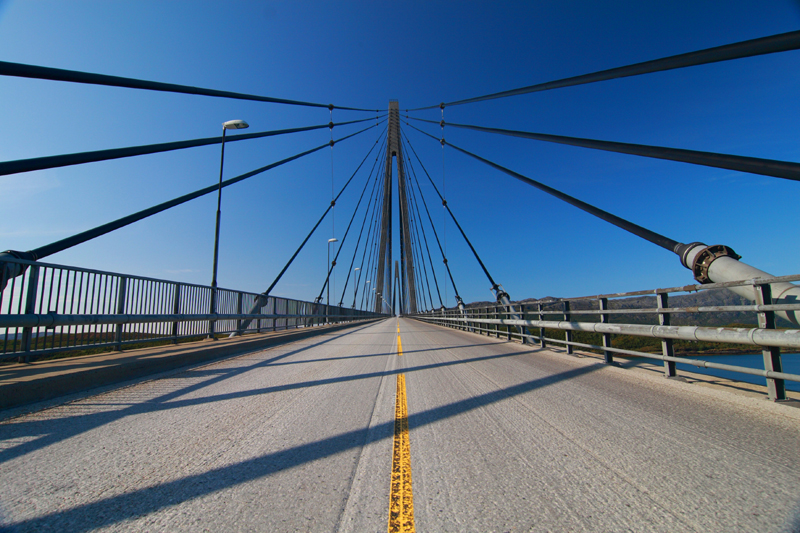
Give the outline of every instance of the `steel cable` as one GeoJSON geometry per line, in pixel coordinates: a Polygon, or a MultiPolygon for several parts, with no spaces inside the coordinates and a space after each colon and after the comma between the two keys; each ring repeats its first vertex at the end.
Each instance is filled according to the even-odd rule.
{"type": "MultiPolygon", "coordinates": [[[[677,253],[677,249],[682,243],[661,235],[587,203],[502,166],[456,146],[447,141],[447,145],[527,184],[535,187],[553,196],[582,210],[619,227],[639,237],[670,251],[677,253]]],[[[409,126],[438,141],[439,139],[408,123],[409,126]]]]}
{"type": "MultiPolygon", "coordinates": [[[[446,123],[447,126],[554,143],[658,159],[675,161],[716,168],[720,168],[791,180],[800,181],[800,164],[792,162],[702,151],[608,141],[504,129],[452,123],[446,123]]],[[[439,122],[406,116],[410,119],[433,124],[440,124],[439,122]]]]}
{"type": "Polygon", "coordinates": [[[423,110],[458,105],[543,91],[609,80],[718,62],[800,49],[800,30],[786,33],[769,36],[667,57],[577,76],[461,100],[413,109],[411,111],[423,110]]]}
{"type": "MultiPolygon", "coordinates": [[[[436,241],[442,255],[445,266],[450,280],[453,287],[456,298],[459,299],[460,297],[450,269],[448,261],[443,249],[434,225],[432,219],[432,218],[423,194],[418,180],[417,180],[415,172],[412,172],[412,176],[414,177],[414,181],[420,194],[420,198],[422,199],[430,224],[433,230],[436,241]]],[[[407,137],[401,129],[401,135],[405,135],[407,141],[407,137]]]]}
{"type": "Polygon", "coordinates": [[[457,220],[452,211],[448,206],[446,201],[437,188],[410,142],[406,136],[407,143],[416,157],[434,189],[441,199],[444,206],[447,210],[456,226],[475,257],[492,286],[492,290],[497,291],[499,286],[494,280],[472,244],[466,235],[463,229],[457,220]]]}
{"type": "MultiPolygon", "coordinates": [[[[103,161],[170,151],[221,143],[222,136],[208,138],[111,149],[33,158],[12,161],[0,162],[0,175],[5,175],[103,161]]],[[[225,139],[225,143],[302,132],[331,127],[329,123],[319,125],[254,133],[235,135],[225,139]]],[[[333,126],[341,126],[373,120],[370,118],[333,124],[333,126]]]]}
{"type": "MultiPolygon", "coordinates": [[[[215,192],[221,187],[226,187],[305,156],[325,148],[329,142],[319,146],[263,167],[224,181],[220,184],[215,184],[141,211],[81,233],[26,252],[14,252],[22,255],[24,259],[37,260],[85,242],[153,215],[207,194],[215,192]]],[[[359,131],[342,138],[335,142],[342,142],[377,126],[372,125],[359,131]]]]}
{"type": "Polygon", "coordinates": [[[119,87],[208,96],[310,107],[324,108],[356,111],[379,112],[380,110],[347,107],[262,96],[166,83],[77,71],[0,61],[0,75],[38,79],[119,87]]]}

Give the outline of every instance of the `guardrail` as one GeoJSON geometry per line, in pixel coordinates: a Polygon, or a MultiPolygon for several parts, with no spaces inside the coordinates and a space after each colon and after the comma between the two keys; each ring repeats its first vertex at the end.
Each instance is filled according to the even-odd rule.
{"type": "Polygon", "coordinates": [[[217,288],[216,312],[210,312],[212,287],[38,262],[14,259],[0,262],[0,277],[19,270],[14,265],[23,266],[25,273],[0,281],[0,342],[0,361],[17,360],[27,362],[61,352],[102,348],[119,350],[128,345],[166,341],[176,343],[182,339],[207,337],[212,328],[215,334],[266,332],[374,318],[385,316],[376,313],[278,297],[217,288]],[[251,309],[259,298],[262,304],[253,315],[242,311],[251,309]],[[252,321],[242,330],[243,321],[248,319],[252,321]]]}
{"type": "Polygon", "coordinates": [[[665,376],[672,377],[678,375],[674,364],[681,363],[766,377],[769,399],[780,400],[786,399],[784,380],[800,382],[800,375],[782,372],[781,348],[800,351],[800,329],[776,329],[775,312],[800,310],[800,303],[772,303],[771,283],[800,281],[800,275],[771,278],[761,278],[729,282],[551,300],[526,304],[513,304],[512,309],[499,305],[440,311],[418,314],[414,318],[457,329],[545,346],[549,343],[562,344],[570,355],[575,347],[602,351],[605,363],[613,363],[614,354],[628,355],[664,361],[665,376]],[[764,370],[722,364],[675,356],[673,344],[675,340],[701,341],[719,343],[732,343],[756,346],[763,352],[764,370]],[[669,294],[727,288],[734,286],[753,286],[755,304],[699,307],[669,307],[669,294]],[[759,326],[750,328],[687,326],[670,325],[672,315],[690,313],[717,313],[731,311],[754,312],[759,326]],[[661,354],[612,347],[612,335],[626,335],[661,339],[661,354]],[[609,301],[636,296],[655,296],[653,307],[611,309],[609,301]],[[612,323],[612,317],[620,315],[643,315],[657,324],[612,323]],[[602,344],[581,343],[573,340],[573,332],[588,332],[600,334],[602,344]],[[547,336],[547,329],[564,331],[564,340],[547,336]],[[538,334],[531,333],[530,328],[538,328],[538,334]],[[583,321],[573,320],[577,316],[583,316],[583,321]]]}

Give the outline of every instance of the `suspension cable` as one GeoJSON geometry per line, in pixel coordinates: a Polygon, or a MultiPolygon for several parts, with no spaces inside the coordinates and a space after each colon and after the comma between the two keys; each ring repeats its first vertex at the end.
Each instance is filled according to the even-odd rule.
{"type": "Polygon", "coordinates": [[[667,57],[563,79],[446,103],[413,109],[411,111],[431,109],[438,107],[458,105],[543,91],[663,71],[775,53],[800,49],[800,30],[786,33],[769,36],[667,57]]]}
{"type": "MultiPolygon", "coordinates": [[[[420,238],[420,227],[422,227],[422,232],[424,236],[424,227],[420,218],[418,208],[414,216],[415,211],[416,201],[413,186],[408,186],[407,189],[411,193],[407,195],[412,199],[409,203],[411,206],[409,211],[412,216],[412,219],[417,238],[417,244],[425,278],[425,282],[427,286],[428,296],[430,301],[431,309],[435,309],[432,297],[432,293],[427,272],[427,268],[425,264],[425,259],[424,252],[422,248],[422,241],[420,238]]],[[[408,162],[408,156],[405,150],[403,153],[408,162]]],[[[409,161],[407,167],[412,168],[409,161]]],[[[428,248],[429,260],[430,262],[430,252],[428,248]]],[[[438,283],[437,285],[437,292],[438,290],[438,283]]]]}
{"type": "MultiPolygon", "coordinates": [[[[415,172],[412,172],[417,189],[422,200],[431,226],[433,230],[436,241],[442,255],[445,266],[457,300],[460,298],[456,285],[449,266],[448,260],[443,249],[437,233],[429,210],[415,172]]],[[[401,136],[405,135],[402,129],[400,128],[401,136]]]]}
{"type": "MultiPolygon", "coordinates": [[[[367,235],[365,241],[365,246],[362,253],[362,257],[358,272],[359,272],[354,281],[355,285],[353,304],[352,304],[354,308],[356,304],[358,291],[360,286],[361,279],[364,274],[368,275],[369,265],[371,258],[367,262],[367,271],[364,270],[364,263],[367,256],[368,248],[371,253],[372,239],[372,231],[375,224],[376,216],[380,200],[381,188],[376,188],[375,202],[372,208],[372,216],[369,223],[367,235]]],[[[378,175],[377,181],[380,181],[378,175]]]]}
{"type": "MultiPolygon", "coordinates": [[[[710,167],[719,168],[800,181],[800,163],[710,152],[599,140],[504,129],[452,123],[446,123],[447,126],[561,144],[659,159],[675,161],[710,167]]],[[[434,121],[405,116],[410,119],[433,124],[438,124],[434,121]]],[[[440,124],[444,127],[443,120],[440,124]]]]}
{"type": "MultiPolygon", "coordinates": [[[[5,175],[109,160],[142,155],[164,152],[221,143],[222,136],[139,146],[76,153],[0,162],[0,175],[5,175]]],[[[328,124],[237,135],[225,138],[226,143],[244,140],[302,132],[331,127],[329,122],[328,124]]],[[[343,126],[372,120],[372,118],[363,119],[333,124],[333,126],[343,126]]]]}
{"type": "MultiPolygon", "coordinates": [[[[326,143],[319,146],[260,168],[222,182],[196,191],[97,227],[27,252],[13,252],[25,259],[37,260],[67,249],[161,212],[194,199],[216,191],[221,187],[227,187],[256,175],[272,169],[325,148],[330,143],[326,143]]],[[[341,142],[376,127],[376,125],[371,125],[359,131],[341,138],[337,142],[341,142]]]]}
{"type": "MultiPolygon", "coordinates": [[[[499,285],[494,280],[472,244],[466,235],[463,229],[452,212],[443,196],[439,192],[416,152],[408,139],[407,140],[408,147],[410,146],[420,165],[442,201],[444,206],[462,235],[492,286],[492,290],[499,291],[499,285]]],[[[442,138],[443,145],[447,142],[442,138]]]]}
{"type": "MultiPolygon", "coordinates": [[[[376,188],[378,174],[376,173],[372,189],[370,193],[358,239],[354,250],[347,276],[346,281],[342,290],[342,296],[339,303],[340,308],[343,302],[345,293],[349,282],[351,272],[360,243],[363,231],[373,198],[373,194],[376,188]]],[[[359,207],[362,199],[375,171],[380,154],[377,155],[369,174],[364,189],[354,210],[350,223],[351,225],[359,207]]],[[[335,262],[344,244],[344,238],[334,259],[335,262]]],[[[349,231],[350,225],[348,227],[345,237],[349,231]]],[[[376,142],[381,142],[380,139],[376,142]]]]}
{"type": "MultiPolygon", "coordinates": [[[[382,135],[381,134],[362,161],[344,185],[336,197],[327,208],[297,249],[268,288],[267,290],[257,296],[248,314],[254,314],[261,307],[266,304],[267,299],[274,288],[288,269],[308,241],[326,217],[332,206],[338,198],[342,195],[374,149],[382,135]]],[[[253,319],[244,319],[237,328],[237,331],[232,334],[232,336],[238,335],[248,327],[253,319]]],[[[377,124],[369,127],[376,127],[377,124]]],[[[323,147],[329,145],[326,143],[323,147]]]]}
{"type": "Polygon", "coordinates": [[[262,96],[173,84],[70,70],[0,61],[0,75],[38,79],[130,88],[167,92],[199,95],[291,105],[322,108],[335,108],[343,110],[376,112],[380,110],[347,107],[262,96]]]}
{"type": "MultiPolygon", "coordinates": [[[[370,210],[377,186],[379,174],[376,174],[372,189],[370,192],[369,200],[367,205],[359,234],[348,271],[347,277],[343,288],[339,304],[339,307],[342,307],[345,297],[350,277],[353,272],[353,268],[359,249],[365,227],[370,214],[370,210]]],[[[357,287],[357,275],[353,274],[354,282],[354,298],[353,307],[355,307],[355,302],[357,287]]],[[[365,240],[365,252],[367,244],[365,240]]],[[[360,266],[358,271],[360,274],[360,266]]]]}
{"type": "MultiPolygon", "coordinates": [[[[345,233],[333,259],[329,267],[326,278],[317,300],[320,300],[327,285],[328,286],[331,275],[337,263],[338,258],[349,234],[351,227],[372,177],[372,170],[371,170],[365,183],[365,184],[347,227],[345,233]]],[[[372,149],[378,144],[377,140],[372,149]]],[[[374,170],[377,159],[372,169],[374,170]]],[[[368,153],[371,154],[372,150],[368,153]]]]}
{"type": "MultiPolygon", "coordinates": [[[[682,243],[659,234],[596,207],[539,182],[456,146],[448,142],[447,144],[453,148],[513,177],[527,184],[535,187],[559,199],[637,236],[670,251],[677,253],[678,248],[682,243]]],[[[435,137],[415,127],[419,131],[435,139],[435,137]]]]}
{"type": "MultiPolygon", "coordinates": [[[[374,257],[377,257],[378,235],[378,214],[382,212],[383,196],[382,190],[386,187],[382,182],[378,195],[380,195],[375,205],[373,213],[373,218],[368,237],[369,238],[371,234],[371,240],[369,244],[369,255],[367,261],[367,268],[366,275],[369,279],[365,281],[375,280],[374,271],[377,267],[377,261],[373,265],[374,257]]],[[[362,299],[360,303],[360,308],[364,308],[365,301],[368,294],[368,288],[365,282],[362,294],[362,299]]],[[[369,301],[366,300],[367,306],[369,306],[369,301]]],[[[362,261],[363,264],[363,256],[362,261]]]]}

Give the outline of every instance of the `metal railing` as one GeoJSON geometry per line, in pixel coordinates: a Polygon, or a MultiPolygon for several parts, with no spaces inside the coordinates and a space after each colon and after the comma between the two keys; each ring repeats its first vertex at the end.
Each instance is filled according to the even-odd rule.
{"type": "Polygon", "coordinates": [[[769,397],[775,400],[786,399],[784,380],[800,382],[800,375],[782,372],[781,349],[800,351],[800,329],[776,329],[776,314],[800,310],[800,303],[772,303],[771,284],[800,280],[800,275],[771,278],[764,278],[573,298],[556,299],[531,303],[517,303],[511,308],[500,305],[467,308],[462,311],[455,309],[418,314],[414,318],[461,330],[545,346],[549,343],[563,345],[570,355],[575,347],[601,351],[606,363],[613,363],[615,353],[664,361],[665,376],[677,376],[675,364],[679,363],[766,377],[769,397]],[[763,352],[764,370],[675,356],[673,344],[675,340],[750,345],[763,352]],[[669,294],[732,287],[752,286],[755,304],[746,305],[674,307],[669,306],[669,294]],[[758,327],[722,327],[683,325],[671,325],[671,317],[681,313],[753,312],[757,317],[758,327]],[[661,354],[614,347],[611,338],[615,335],[655,338],[661,340],[661,354]],[[655,296],[648,307],[609,306],[609,301],[639,296],[655,296]],[[601,344],[573,341],[573,332],[595,333],[601,344]],[[624,320],[637,316],[639,322],[649,320],[654,324],[611,322],[615,316],[624,320]],[[548,337],[547,329],[564,331],[564,339],[548,337]],[[522,319],[508,318],[515,314],[522,319]]]}
{"type": "Polygon", "coordinates": [[[16,259],[0,262],[0,276],[9,276],[0,283],[0,330],[0,361],[17,360],[27,362],[61,352],[104,348],[119,350],[126,346],[160,342],[176,343],[182,339],[208,337],[213,322],[215,334],[268,332],[382,317],[377,313],[277,297],[217,288],[216,314],[210,312],[212,287],[16,259]],[[11,277],[7,273],[18,271],[17,264],[25,269],[22,275],[11,277]],[[261,304],[253,314],[246,314],[257,302],[261,304]]]}

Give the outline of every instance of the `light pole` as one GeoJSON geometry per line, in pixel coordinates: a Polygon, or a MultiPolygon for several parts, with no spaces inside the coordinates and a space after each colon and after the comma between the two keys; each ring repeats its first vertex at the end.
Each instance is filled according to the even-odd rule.
{"type": "MultiPolygon", "coordinates": [[[[218,255],[219,238],[221,215],[221,200],[225,142],[226,132],[229,129],[244,129],[249,127],[248,123],[243,120],[231,120],[223,123],[223,132],[221,146],[221,156],[218,195],[218,202],[216,219],[213,264],[212,271],[210,313],[215,315],[217,308],[217,277],[218,255]]],[[[216,341],[215,332],[215,322],[210,320],[209,327],[209,338],[216,341]]]]}
{"type": "Polygon", "coordinates": [[[330,302],[329,298],[330,290],[330,273],[332,269],[333,265],[331,265],[330,256],[331,243],[339,242],[337,238],[332,238],[328,240],[328,260],[327,262],[328,266],[328,270],[326,282],[326,323],[329,323],[330,308],[329,310],[330,302]]]}
{"type": "Polygon", "coordinates": [[[354,289],[354,299],[352,307],[353,309],[355,308],[356,296],[356,287],[355,278],[357,275],[355,273],[360,271],[361,269],[358,267],[357,266],[354,270],[354,284],[353,283],[354,289]]]}

